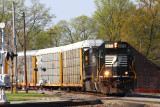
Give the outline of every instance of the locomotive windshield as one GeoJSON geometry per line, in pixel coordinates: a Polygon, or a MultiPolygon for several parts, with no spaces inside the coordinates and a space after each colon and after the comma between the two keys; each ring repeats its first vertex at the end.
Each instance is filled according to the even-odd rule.
{"type": "Polygon", "coordinates": [[[122,49],[121,48],[119,49],[109,48],[107,49],[106,50],[106,54],[127,54],[127,52],[126,48],[122,49]]]}

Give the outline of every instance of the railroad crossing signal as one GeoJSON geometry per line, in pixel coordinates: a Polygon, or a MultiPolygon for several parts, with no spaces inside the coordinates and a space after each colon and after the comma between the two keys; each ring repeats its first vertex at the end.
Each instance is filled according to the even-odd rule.
{"type": "Polygon", "coordinates": [[[18,54],[14,54],[13,52],[9,51],[10,52],[7,52],[6,56],[7,62],[10,58],[13,62],[14,57],[18,56],[18,54]]]}
{"type": "Polygon", "coordinates": [[[4,23],[0,23],[0,27],[2,30],[2,46],[1,51],[0,55],[1,53],[2,65],[2,73],[0,77],[0,84],[1,90],[0,88],[1,92],[0,97],[0,102],[3,103],[7,103],[5,95],[5,87],[8,82],[9,81],[11,80],[9,80],[7,82],[7,78],[10,79],[9,78],[5,73],[5,44],[4,46],[5,42],[5,36],[4,31],[5,23],[3,22],[4,23]]]}

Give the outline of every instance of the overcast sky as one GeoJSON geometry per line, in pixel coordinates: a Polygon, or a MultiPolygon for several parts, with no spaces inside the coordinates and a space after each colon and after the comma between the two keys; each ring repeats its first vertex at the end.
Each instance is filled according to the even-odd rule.
{"type": "Polygon", "coordinates": [[[46,6],[51,8],[51,13],[55,14],[56,18],[54,19],[53,20],[53,21],[55,25],[58,21],[62,20],[66,20],[68,21],[72,18],[73,18],[83,15],[89,16],[93,16],[92,15],[96,9],[95,10],[94,0],[40,0],[40,2],[46,5],[46,6]]]}

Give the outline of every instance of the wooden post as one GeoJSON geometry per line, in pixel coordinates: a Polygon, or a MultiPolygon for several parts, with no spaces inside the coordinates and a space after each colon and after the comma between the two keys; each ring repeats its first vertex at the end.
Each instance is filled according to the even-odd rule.
{"type": "MultiPolygon", "coordinates": [[[[13,1],[12,5],[13,19],[13,50],[14,54],[18,55],[17,54],[17,45],[16,38],[15,25],[15,4],[13,1]]],[[[17,69],[17,55],[14,59],[14,70],[16,78],[16,82],[15,80],[16,84],[17,87],[18,85],[18,78],[17,74],[18,76],[17,69]]],[[[18,93],[18,90],[16,86],[15,89],[16,91],[14,92],[18,93]]]]}
{"type": "Polygon", "coordinates": [[[25,90],[26,88],[26,93],[28,93],[27,82],[27,71],[26,58],[26,42],[25,29],[25,13],[23,11],[23,29],[24,33],[23,31],[24,41],[24,45],[23,43],[24,47],[24,68],[25,82],[26,87],[25,90]]]}

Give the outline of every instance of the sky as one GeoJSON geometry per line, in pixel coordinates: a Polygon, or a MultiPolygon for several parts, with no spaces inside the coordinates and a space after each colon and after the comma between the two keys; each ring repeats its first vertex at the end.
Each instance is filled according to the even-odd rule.
{"type": "MultiPolygon", "coordinates": [[[[46,5],[46,7],[52,8],[51,9],[51,11],[49,11],[57,17],[53,19],[53,23],[52,24],[54,25],[61,20],[65,20],[69,21],[71,18],[75,18],[82,15],[87,15],[85,16],[91,17],[96,9],[96,7],[94,1],[96,0],[38,0],[42,3],[46,5]]],[[[28,4],[28,2],[30,0],[26,0],[28,4]]],[[[130,1],[134,1],[136,0],[132,0],[130,1]]]]}
{"type": "Polygon", "coordinates": [[[83,15],[90,16],[88,17],[92,16],[92,15],[96,9],[94,2],[94,0],[41,0],[39,1],[47,6],[45,7],[50,7],[51,9],[51,11],[49,11],[57,17],[53,19],[53,24],[55,24],[61,20],[65,20],[69,21],[72,17],[73,18],[83,15]]]}

